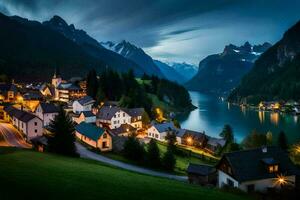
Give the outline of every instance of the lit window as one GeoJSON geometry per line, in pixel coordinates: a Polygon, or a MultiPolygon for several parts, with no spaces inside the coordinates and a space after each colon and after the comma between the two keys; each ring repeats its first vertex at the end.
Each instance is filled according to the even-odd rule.
{"type": "Polygon", "coordinates": [[[271,165],[267,167],[269,168],[268,169],[269,173],[273,173],[278,172],[278,165],[271,165]]]}

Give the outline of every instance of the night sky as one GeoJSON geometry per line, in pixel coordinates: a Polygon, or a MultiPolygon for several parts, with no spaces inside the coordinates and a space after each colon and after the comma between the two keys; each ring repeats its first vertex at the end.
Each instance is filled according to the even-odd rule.
{"type": "Polygon", "coordinates": [[[210,54],[221,52],[226,44],[232,43],[239,45],[247,41],[254,43],[262,43],[266,41],[273,43],[280,39],[285,30],[286,30],[300,19],[300,0],[294,0],[183,0],[96,0],[0,0],[0,11],[7,15],[17,15],[31,19],[42,21],[47,20],[54,15],[58,15],[65,19],[68,23],[73,23],[78,28],[86,30],[88,33],[99,41],[119,41],[123,39],[127,40],[141,47],[154,58],[163,60],[180,62],[184,61],[197,64],[202,59],[210,54]]]}

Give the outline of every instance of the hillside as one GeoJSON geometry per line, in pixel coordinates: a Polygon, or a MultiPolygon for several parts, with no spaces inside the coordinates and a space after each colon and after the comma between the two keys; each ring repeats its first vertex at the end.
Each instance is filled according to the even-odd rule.
{"type": "Polygon", "coordinates": [[[153,75],[157,76],[161,78],[165,76],[163,74],[160,70],[156,65],[153,60],[149,55],[145,53],[143,49],[136,46],[124,40],[119,43],[115,43],[110,41],[106,42],[103,42],[100,44],[109,50],[113,51],[130,60],[137,64],[149,75],[153,75]]]}
{"type": "Polygon", "coordinates": [[[72,76],[85,76],[90,69],[95,68],[98,72],[102,70],[106,67],[112,68],[119,71],[127,71],[132,68],[134,69],[137,75],[142,75],[143,73],[139,66],[132,62],[113,52],[107,50],[98,46],[92,45],[92,38],[83,38],[79,44],[75,42],[64,35],[53,30],[37,21],[32,21],[16,16],[12,17],[8,17],[0,13],[0,44],[0,63],[1,73],[5,73],[19,80],[44,80],[49,78],[53,73],[56,66],[59,66],[62,75],[69,79],[72,76]]]}
{"type": "Polygon", "coordinates": [[[288,100],[292,99],[296,100],[300,100],[300,21],[292,27],[284,34],[283,38],[261,56],[256,62],[252,70],[242,79],[241,83],[229,96],[228,100],[232,102],[244,102],[257,104],[259,102],[263,100],[288,100]]]}
{"type": "Polygon", "coordinates": [[[201,199],[212,200],[219,199],[224,200],[228,199],[232,200],[249,199],[244,196],[240,196],[222,192],[218,190],[206,188],[198,186],[194,186],[179,182],[166,179],[148,176],[134,173],[112,167],[93,161],[82,159],[76,159],[47,154],[1,147],[0,150],[0,172],[5,172],[0,174],[0,191],[2,200],[11,199],[74,199],[105,199],[109,200],[122,199],[141,200],[152,199],[201,199]]]}
{"type": "Polygon", "coordinates": [[[188,89],[198,91],[220,95],[226,95],[234,88],[238,85],[241,79],[252,67],[255,60],[267,49],[271,46],[269,43],[265,43],[262,45],[252,45],[248,42],[241,46],[237,46],[230,44],[225,47],[222,53],[218,54],[211,55],[202,60],[199,64],[199,69],[197,74],[189,81],[185,84],[188,89]]]}
{"type": "Polygon", "coordinates": [[[186,77],[182,75],[182,74],[178,72],[172,67],[168,65],[167,64],[157,60],[154,60],[154,63],[158,66],[160,70],[166,78],[167,79],[171,81],[173,81],[181,84],[187,81],[186,77]]]}

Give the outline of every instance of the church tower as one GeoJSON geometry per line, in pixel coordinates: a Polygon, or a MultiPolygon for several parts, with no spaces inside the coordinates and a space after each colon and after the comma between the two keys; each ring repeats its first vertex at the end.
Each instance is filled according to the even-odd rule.
{"type": "Polygon", "coordinates": [[[56,88],[62,81],[62,79],[59,72],[59,70],[56,66],[55,70],[52,80],[52,85],[56,88]]]}

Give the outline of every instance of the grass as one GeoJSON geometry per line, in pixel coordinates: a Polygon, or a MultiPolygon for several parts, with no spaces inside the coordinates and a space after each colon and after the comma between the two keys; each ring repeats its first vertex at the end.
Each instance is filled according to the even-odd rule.
{"type": "Polygon", "coordinates": [[[187,200],[200,199],[213,200],[217,199],[226,200],[234,200],[249,199],[244,195],[228,193],[216,189],[212,189],[188,184],[166,179],[139,174],[105,165],[98,162],[77,158],[68,158],[50,154],[34,152],[29,150],[19,150],[2,147],[0,151],[0,200],[28,199],[32,200],[37,199],[97,199],[104,199],[108,200],[123,199],[138,200],[183,199],[187,200]]]}
{"type": "MultiPolygon", "coordinates": [[[[176,159],[176,165],[174,170],[174,174],[181,175],[186,175],[186,170],[189,164],[190,163],[199,164],[214,165],[216,164],[216,160],[214,159],[206,158],[199,158],[192,155],[190,156],[183,156],[175,155],[176,159]]],[[[142,166],[142,164],[137,162],[135,162],[126,158],[122,155],[120,153],[110,152],[101,153],[101,154],[112,159],[131,164],[135,165],[142,166]]],[[[167,151],[167,145],[161,142],[157,142],[158,147],[160,151],[162,157],[165,152],[167,151]]],[[[156,169],[154,169],[160,171],[162,170],[156,169]]]]}

